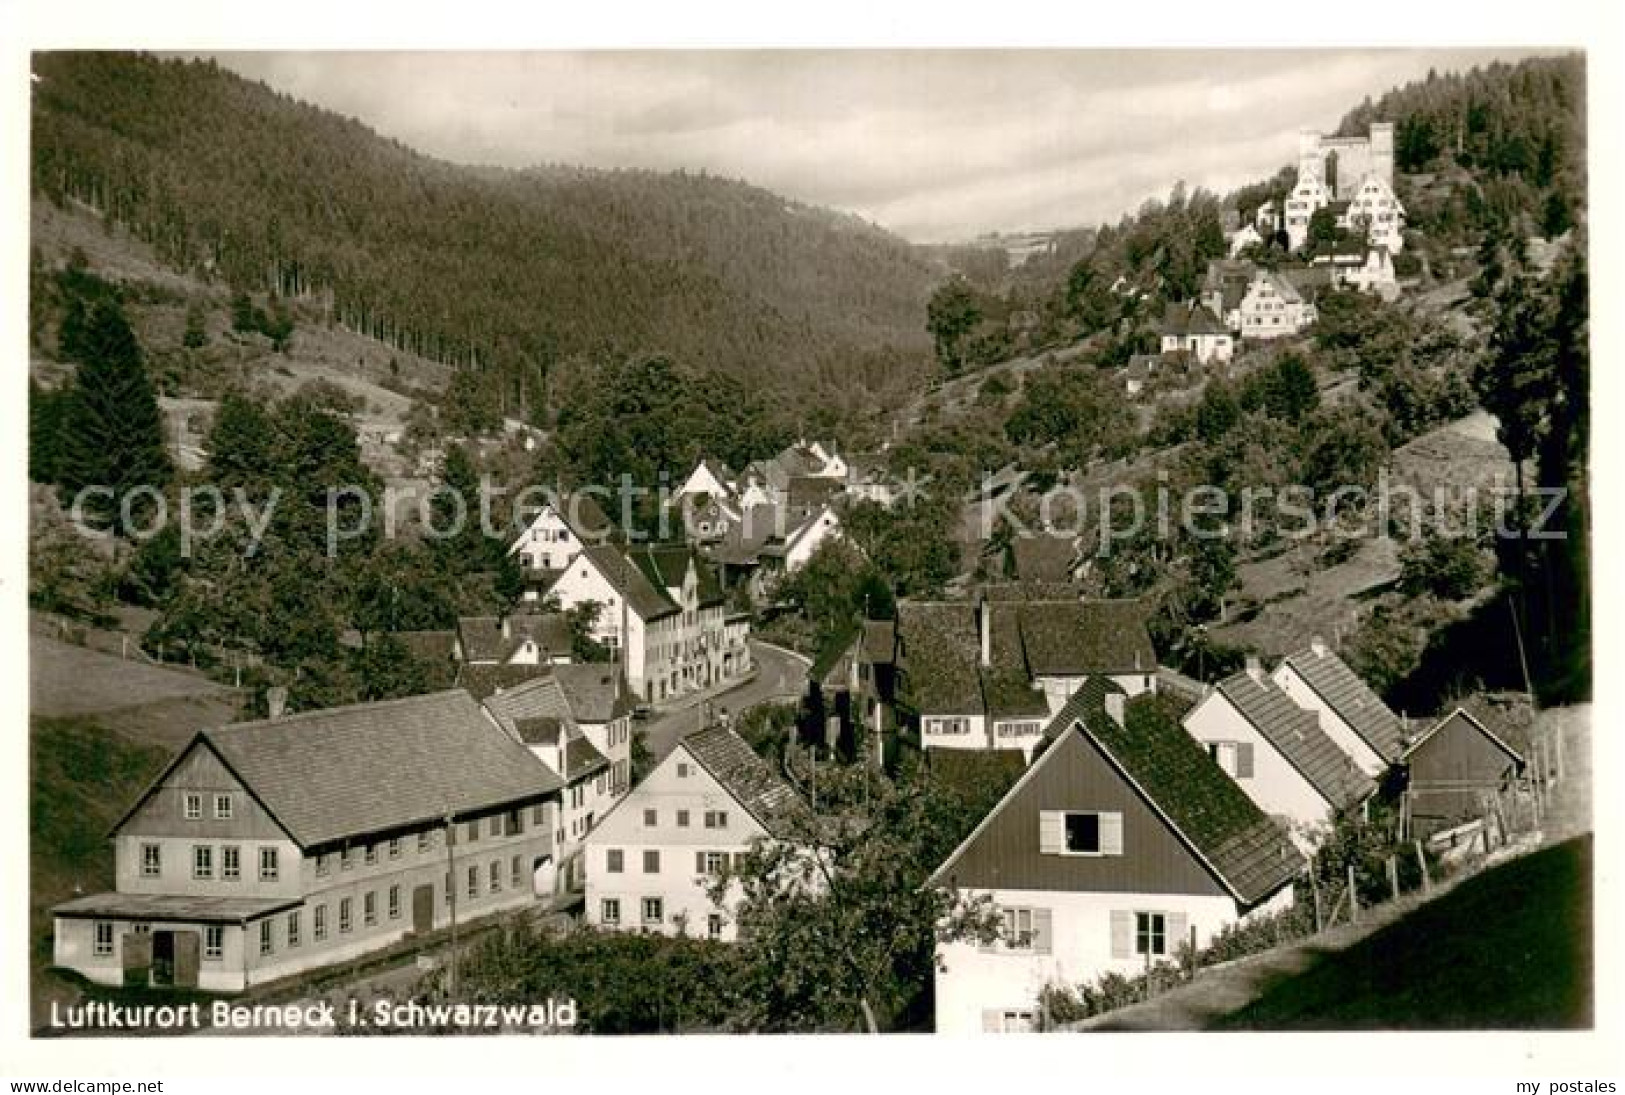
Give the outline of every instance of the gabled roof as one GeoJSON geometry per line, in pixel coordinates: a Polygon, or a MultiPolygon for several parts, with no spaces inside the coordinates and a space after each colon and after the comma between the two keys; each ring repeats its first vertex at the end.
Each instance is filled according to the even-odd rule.
{"type": "Polygon", "coordinates": [[[895,657],[895,622],[891,620],[865,620],[863,627],[859,657],[860,663],[884,665],[892,664],[895,657]]]}
{"type": "Polygon", "coordinates": [[[545,510],[551,509],[583,545],[603,543],[614,533],[615,527],[593,495],[585,492],[548,491],[544,505],[540,506],[525,529],[508,550],[511,554],[526,542],[525,534],[545,510]]]}
{"type": "Polygon", "coordinates": [[[546,664],[476,664],[460,663],[457,668],[454,685],[466,691],[477,700],[482,700],[495,693],[518,686],[528,681],[548,675],[552,669],[564,667],[551,667],[546,664]]]}
{"type": "Polygon", "coordinates": [[[451,690],[384,702],[348,706],[202,730],[131,810],[130,814],[168,778],[170,771],[195,748],[210,748],[302,850],[379,833],[541,799],[559,788],[559,779],[525,748],[488,720],[468,692],[451,690]]]}
{"type": "Polygon", "coordinates": [[[1158,333],[1173,336],[1227,336],[1231,333],[1212,313],[1205,305],[1193,301],[1168,304],[1158,333]]]}
{"type": "Polygon", "coordinates": [[[1441,719],[1422,734],[1406,748],[1400,759],[1406,761],[1438,733],[1453,723],[1470,728],[1480,734],[1503,752],[1520,767],[1525,764],[1525,758],[1463,707],[1457,707],[1447,716],[1441,719]]]}
{"type": "Polygon", "coordinates": [[[619,664],[577,663],[552,667],[552,674],[563,692],[571,714],[577,723],[603,724],[628,715],[631,711],[630,691],[623,678],[618,689],[616,677],[620,672],[619,664]]]}
{"type": "MultiPolygon", "coordinates": [[[[504,730],[529,744],[537,743],[521,735],[521,724],[543,719],[550,720],[556,728],[572,723],[570,707],[557,679],[551,672],[501,692],[490,695],[481,702],[483,706],[504,730]]],[[[556,740],[556,733],[550,740],[556,740]]]]}
{"type": "Polygon", "coordinates": [[[698,602],[701,607],[708,607],[723,602],[724,596],[710,568],[703,563],[688,545],[642,545],[629,549],[627,555],[654,588],[662,591],[681,588],[685,580],[688,567],[692,564],[696,572],[698,602]]]}
{"type": "Polygon", "coordinates": [[[1013,788],[932,876],[934,882],[950,875],[954,866],[998,814],[1008,808],[1042,769],[1079,755],[1068,746],[1081,739],[1099,752],[1219,883],[1244,905],[1256,905],[1292,882],[1305,863],[1287,834],[1255,805],[1174,719],[1156,707],[1156,697],[1142,697],[1127,706],[1129,729],[1119,726],[1105,711],[1105,695],[1122,690],[1103,678],[1091,678],[1072,696],[1046,729],[1047,745],[1013,788]]]}
{"type": "Polygon", "coordinates": [[[464,661],[505,663],[528,641],[536,643],[547,654],[569,655],[572,643],[567,617],[559,613],[516,614],[506,618],[494,616],[463,617],[458,620],[457,635],[461,643],[464,661]]]}
{"type": "Polygon", "coordinates": [[[578,734],[567,741],[565,753],[565,769],[564,777],[567,783],[573,783],[609,766],[609,760],[583,735],[578,734]]]}
{"type": "Polygon", "coordinates": [[[1403,731],[1399,718],[1341,658],[1328,648],[1317,644],[1289,656],[1284,660],[1344,722],[1348,723],[1365,742],[1385,760],[1392,761],[1398,757],[1403,746],[1403,731]]]}
{"type": "Polygon", "coordinates": [[[900,602],[897,623],[899,666],[910,679],[922,714],[955,714],[982,711],[982,700],[978,670],[980,647],[974,605],[966,602],[900,602]]]}
{"type": "Polygon", "coordinates": [[[738,734],[720,724],[684,737],[680,744],[771,837],[793,837],[796,823],[810,820],[812,815],[798,794],[738,734]]]}
{"type": "Polygon", "coordinates": [[[1146,626],[1143,606],[1135,599],[1075,601],[1059,600],[1034,601],[1016,604],[1021,644],[1027,669],[1033,676],[1079,676],[1090,674],[1154,673],[1158,660],[1146,626]]]}
{"type": "Polygon", "coordinates": [[[582,553],[626,602],[629,609],[645,621],[660,619],[680,611],[663,590],[652,583],[644,570],[615,547],[607,545],[586,547],[582,553]]]}
{"type": "Polygon", "coordinates": [[[1216,688],[1235,708],[1315,789],[1333,807],[1341,809],[1361,801],[1375,789],[1375,785],[1322,730],[1314,713],[1299,706],[1278,686],[1266,676],[1244,670],[1220,682],[1216,688]]]}

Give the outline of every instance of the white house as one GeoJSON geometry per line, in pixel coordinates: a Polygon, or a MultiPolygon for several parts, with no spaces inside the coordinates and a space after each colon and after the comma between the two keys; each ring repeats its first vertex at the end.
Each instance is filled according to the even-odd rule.
{"type": "Polygon", "coordinates": [[[560,493],[542,505],[525,529],[510,546],[508,554],[518,554],[520,565],[526,569],[551,572],[565,569],[585,547],[607,542],[612,525],[595,499],[586,492],[560,493]]]}
{"type": "Polygon", "coordinates": [[[1230,332],[1205,305],[1193,301],[1168,306],[1160,331],[1160,349],[1163,354],[1182,352],[1190,353],[1199,363],[1222,362],[1230,360],[1234,350],[1234,341],[1230,332]]]}
{"type": "Polygon", "coordinates": [[[1264,238],[1254,225],[1249,224],[1242,227],[1230,236],[1228,246],[1228,256],[1234,258],[1247,248],[1264,242],[1264,238]]]}
{"type": "Polygon", "coordinates": [[[718,725],[685,737],[597,826],[586,840],[586,921],[605,929],[694,935],[723,941],[738,938],[734,914],[740,894],[736,884],[717,902],[708,891],[718,874],[747,854],[754,841],[803,838],[808,811],[793,789],[732,730],[718,725]]]}
{"type": "Polygon", "coordinates": [[[609,762],[609,792],[617,798],[630,788],[630,759],[632,692],[618,664],[579,663],[554,667],[552,673],[563,692],[571,717],[592,744],[609,762]]]}
{"type": "Polygon", "coordinates": [[[1310,223],[1315,212],[1330,205],[1332,198],[1326,187],[1318,178],[1300,175],[1296,185],[1286,200],[1284,221],[1290,248],[1296,250],[1304,246],[1309,237],[1310,223]]]}
{"type": "Polygon", "coordinates": [[[703,495],[713,498],[732,499],[735,493],[733,473],[722,463],[709,457],[701,460],[687,478],[671,496],[674,503],[685,498],[703,495]]]}
{"type": "Polygon", "coordinates": [[[1202,744],[1217,763],[1262,811],[1279,820],[1308,846],[1315,842],[1312,834],[1333,822],[1339,813],[1361,803],[1376,787],[1318,726],[1314,714],[1298,705],[1254,664],[1218,684],[1186,714],[1183,723],[1186,733],[1202,744]]]}
{"type": "Polygon", "coordinates": [[[1347,210],[1342,215],[1343,226],[1359,232],[1362,228],[1365,241],[1372,247],[1381,247],[1394,254],[1400,253],[1404,246],[1403,232],[1406,214],[1390,183],[1374,174],[1365,177],[1351,196],[1347,210]]]}
{"type": "Polygon", "coordinates": [[[1242,337],[1266,340],[1295,334],[1313,322],[1317,316],[1316,310],[1288,280],[1271,271],[1259,270],[1249,284],[1239,306],[1239,314],[1242,337]]]}
{"type": "Polygon", "coordinates": [[[1270,676],[1275,685],[1300,706],[1314,713],[1322,730],[1363,773],[1376,778],[1398,759],[1404,748],[1402,723],[1396,714],[1318,637],[1306,648],[1285,658],[1270,676]]]}
{"type": "Polygon", "coordinates": [[[942,939],[935,981],[936,1032],[954,1034],[1028,1031],[1043,1025],[1037,1002],[1046,985],[1091,983],[1109,972],[1131,977],[1154,964],[1177,961],[1183,946],[1205,947],[1226,925],[1288,907],[1304,861],[1284,831],[1258,810],[1151,699],[1129,703],[1120,691],[1098,678],[1079,690],[1047,727],[1044,746],[1023,776],[933,875],[930,883],[965,896],[991,898],[1002,924],[996,941],[942,939]]]}

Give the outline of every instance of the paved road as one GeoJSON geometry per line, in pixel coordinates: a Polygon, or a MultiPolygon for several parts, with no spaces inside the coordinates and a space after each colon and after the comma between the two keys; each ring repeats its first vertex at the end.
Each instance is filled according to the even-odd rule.
{"type": "MultiPolygon", "coordinates": [[[[719,714],[724,708],[732,717],[765,702],[797,699],[805,690],[807,662],[797,655],[757,642],[750,642],[756,674],[743,684],[711,696],[712,711],[719,714]]],[[[685,698],[640,726],[647,734],[647,745],[655,758],[660,759],[669,753],[684,736],[703,727],[706,703],[696,698],[685,698]]]]}

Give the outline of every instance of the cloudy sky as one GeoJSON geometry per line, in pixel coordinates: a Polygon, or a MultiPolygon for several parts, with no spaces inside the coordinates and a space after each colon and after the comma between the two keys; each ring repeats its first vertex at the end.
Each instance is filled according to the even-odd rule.
{"type": "Polygon", "coordinates": [[[964,239],[987,231],[1070,226],[1112,220],[1180,179],[1221,192],[1269,173],[1294,157],[1297,129],[1334,127],[1346,109],[1407,79],[1534,51],[1429,49],[1370,51],[1021,51],[943,52],[834,51],[455,53],[222,53],[218,60],[244,75],[349,116],[427,153],[457,162],[524,166],[543,162],[706,171],[749,181],[799,199],[857,213],[918,242],[964,239]]]}

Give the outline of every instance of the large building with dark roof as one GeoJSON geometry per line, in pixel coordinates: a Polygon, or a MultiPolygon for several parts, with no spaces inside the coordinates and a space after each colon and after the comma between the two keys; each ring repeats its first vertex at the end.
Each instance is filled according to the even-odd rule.
{"type": "Polygon", "coordinates": [[[1049,983],[1084,984],[1111,972],[1131,976],[1153,964],[1176,961],[1182,944],[1203,947],[1228,924],[1288,907],[1305,861],[1285,830],[1264,814],[1181,728],[1170,704],[1149,693],[1133,700],[1106,678],[1093,678],[1078,689],[1046,728],[1043,748],[1014,786],[932,876],[931,884],[966,895],[990,897],[1001,918],[999,939],[940,943],[935,988],[937,1032],[945,1034],[1033,1030],[1040,991],[1049,983]]]}
{"type": "Polygon", "coordinates": [[[116,865],[115,890],[72,900],[55,908],[55,963],[102,984],[171,986],[230,992],[356,957],[449,925],[533,905],[553,888],[554,834],[561,780],[488,719],[468,693],[455,690],[391,701],[316,711],[200,731],[112,828],[116,865]]]}

